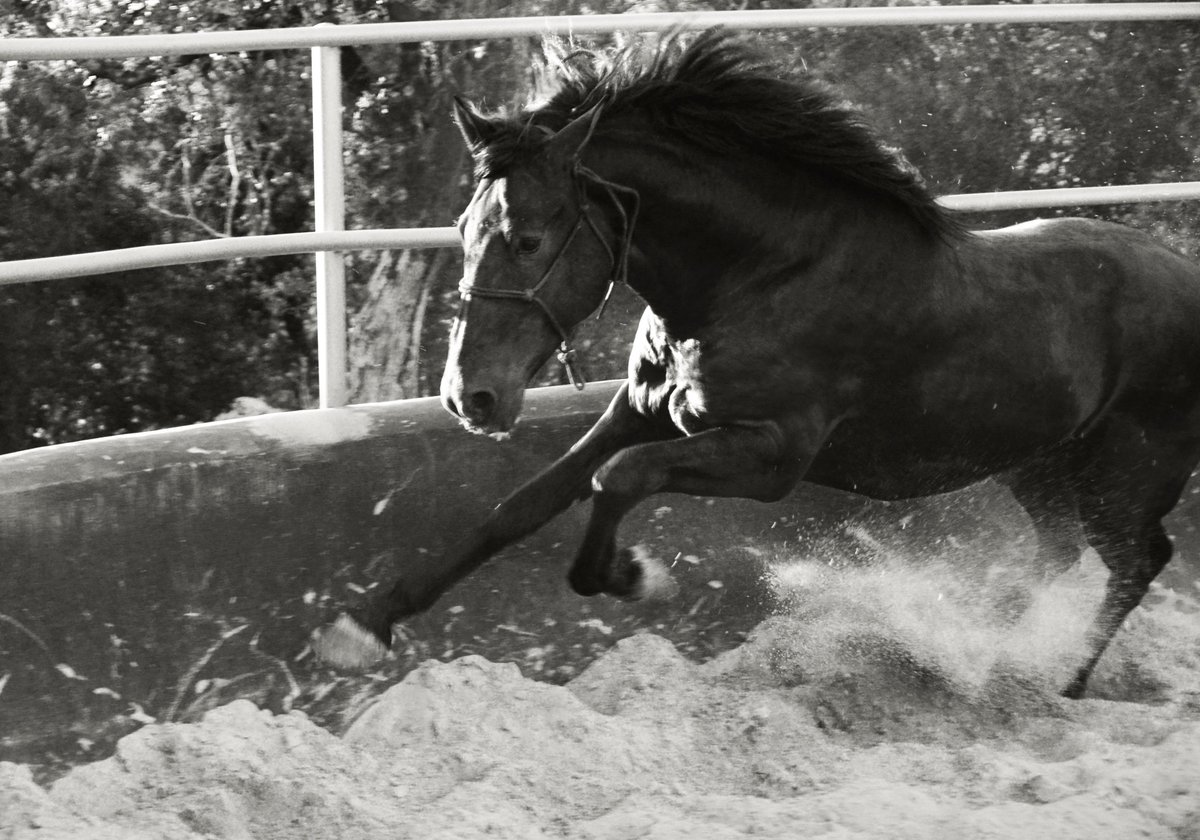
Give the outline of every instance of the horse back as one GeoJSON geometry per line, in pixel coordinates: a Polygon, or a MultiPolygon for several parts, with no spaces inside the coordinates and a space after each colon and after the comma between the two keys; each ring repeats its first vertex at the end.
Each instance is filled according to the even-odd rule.
{"type": "Polygon", "coordinates": [[[1121,226],[1079,219],[1063,219],[971,234],[948,246],[947,258],[930,279],[928,295],[906,317],[904,331],[889,336],[891,351],[870,356],[856,404],[846,413],[811,470],[809,479],[885,499],[946,491],[1021,464],[1069,440],[1085,438],[1121,413],[1143,428],[1168,423],[1187,437],[1200,434],[1200,268],[1143,233],[1121,226]]]}
{"type": "Polygon", "coordinates": [[[1093,286],[1112,282],[1155,299],[1175,299],[1187,306],[1200,306],[1200,265],[1143,231],[1115,223],[1079,218],[1027,221],[1013,226],[970,234],[968,239],[981,246],[979,255],[998,264],[1019,264],[1037,274],[1042,282],[1056,282],[1049,272],[1065,272],[1061,279],[1093,286]]]}
{"type": "Polygon", "coordinates": [[[1052,353],[1083,374],[1103,369],[1103,386],[1096,409],[1139,403],[1149,410],[1160,410],[1166,404],[1194,415],[1200,395],[1200,265],[1141,231],[1121,225],[1087,219],[1067,218],[1037,221],[977,234],[982,256],[990,263],[993,278],[1023,286],[1050,315],[1053,328],[1047,334],[1052,353]]]}

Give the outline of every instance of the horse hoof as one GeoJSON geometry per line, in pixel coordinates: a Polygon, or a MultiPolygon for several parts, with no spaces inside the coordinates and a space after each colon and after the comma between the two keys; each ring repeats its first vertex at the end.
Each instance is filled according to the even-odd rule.
{"type": "Polygon", "coordinates": [[[336,668],[346,670],[363,670],[375,664],[387,654],[387,647],[375,636],[347,615],[342,614],[334,623],[314,631],[310,644],[319,661],[336,668]]]}
{"type": "Polygon", "coordinates": [[[1083,698],[1086,691],[1087,677],[1082,678],[1076,677],[1066,688],[1061,691],[1061,696],[1067,699],[1077,700],[1083,698]]]}
{"type": "Polygon", "coordinates": [[[636,579],[625,599],[632,600],[670,601],[679,593],[679,585],[671,575],[667,566],[658,558],[650,554],[644,546],[637,545],[622,551],[622,560],[636,569],[636,579]]]}

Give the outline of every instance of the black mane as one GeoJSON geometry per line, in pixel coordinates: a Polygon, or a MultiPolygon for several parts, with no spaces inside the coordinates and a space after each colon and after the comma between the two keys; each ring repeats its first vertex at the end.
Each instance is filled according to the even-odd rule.
{"type": "Polygon", "coordinates": [[[950,235],[961,229],[955,217],[938,205],[915,170],[898,151],[884,144],[855,108],[818,81],[806,78],[782,79],[779,68],[742,41],[721,30],[706,30],[688,44],[678,32],[650,50],[637,43],[613,52],[570,50],[559,42],[547,42],[547,61],[535,101],[491,118],[494,134],[475,159],[479,177],[497,177],[537,150],[547,137],[599,102],[605,102],[602,123],[627,110],[637,109],[658,119],[660,126],[703,148],[729,155],[757,154],[786,164],[814,167],[897,199],[933,234],[950,235]]]}

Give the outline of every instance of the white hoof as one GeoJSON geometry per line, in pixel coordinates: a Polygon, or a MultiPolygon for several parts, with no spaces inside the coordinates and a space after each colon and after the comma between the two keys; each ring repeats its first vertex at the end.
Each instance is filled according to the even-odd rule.
{"type": "Polygon", "coordinates": [[[363,670],[375,664],[386,655],[387,649],[380,640],[347,615],[342,614],[334,623],[314,631],[310,643],[315,654],[320,661],[336,668],[351,670],[363,670]]]}
{"type": "Polygon", "coordinates": [[[679,593],[679,585],[673,578],[665,563],[653,555],[642,545],[635,545],[630,548],[632,562],[636,563],[641,568],[641,574],[637,585],[630,596],[630,600],[670,601],[679,593]]]}

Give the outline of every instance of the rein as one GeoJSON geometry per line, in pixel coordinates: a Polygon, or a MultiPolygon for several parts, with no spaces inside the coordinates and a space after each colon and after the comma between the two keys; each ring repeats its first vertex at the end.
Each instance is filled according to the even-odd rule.
{"type": "Polygon", "coordinates": [[[582,164],[581,156],[595,129],[603,106],[597,106],[587,133],[574,154],[571,172],[575,187],[579,209],[574,225],[537,284],[523,290],[483,288],[462,282],[458,287],[463,306],[472,298],[524,301],[537,306],[561,339],[555,358],[563,365],[570,383],[579,391],[587,384],[576,363],[577,350],[571,345],[571,336],[543,298],[538,295],[551,279],[552,274],[583,227],[585,222],[607,253],[611,267],[610,282],[596,314],[597,320],[602,316],[615,284],[627,280],[629,255],[640,199],[636,190],[609,181],[582,164]],[[605,239],[590,212],[591,206],[587,191],[588,183],[602,188],[619,215],[622,227],[618,253],[605,239]],[[632,198],[632,211],[627,213],[621,195],[632,198]]]}

